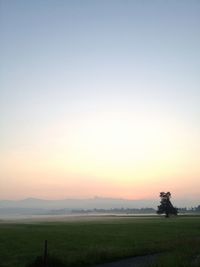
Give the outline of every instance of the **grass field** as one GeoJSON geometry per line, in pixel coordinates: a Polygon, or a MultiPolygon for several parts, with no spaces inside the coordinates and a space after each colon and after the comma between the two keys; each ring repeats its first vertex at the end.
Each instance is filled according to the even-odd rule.
{"type": "Polygon", "coordinates": [[[43,253],[44,240],[48,239],[48,247],[49,255],[60,259],[64,264],[64,266],[91,266],[99,263],[106,262],[130,256],[151,254],[157,252],[163,252],[159,257],[157,266],[169,267],[170,266],[176,267],[183,266],[200,266],[198,259],[200,254],[200,217],[180,217],[166,219],[162,217],[148,218],[108,218],[92,220],[68,222],[3,223],[0,224],[0,267],[24,267],[33,262],[35,258],[43,253]]]}

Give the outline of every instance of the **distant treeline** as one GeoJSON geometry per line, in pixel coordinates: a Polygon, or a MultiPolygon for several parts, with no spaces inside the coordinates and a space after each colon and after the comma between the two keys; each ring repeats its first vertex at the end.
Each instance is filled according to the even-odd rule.
{"type": "MultiPolygon", "coordinates": [[[[116,214],[152,214],[156,213],[156,209],[150,208],[121,208],[103,209],[99,209],[93,208],[95,209],[77,209],[71,210],[71,213],[77,213],[84,214],[97,213],[116,214]]],[[[200,213],[200,205],[196,206],[198,207],[186,208],[178,208],[178,212],[181,213],[200,213]]]]}
{"type": "MultiPolygon", "coordinates": [[[[37,208],[39,209],[31,208],[1,208],[0,206],[0,218],[2,217],[9,216],[38,215],[59,215],[80,214],[131,214],[156,214],[157,209],[151,208],[116,208],[104,209],[100,208],[82,209],[84,208],[76,209],[70,209],[66,208],[62,209],[43,209],[37,208]]],[[[200,214],[200,205],[196,206],[198,207],[186,208],[178,208],[178,213],[181,214],[200,214]]]]}
{"type": "Polygon", "coordinates": [[[96,209],[79,209],[73,210],[70,212],[75,213],[81,213],[85,214],[94,213],[103,213],[120,214],[149,214],[156,213],[156,210],[152,208],[140,208],[142,209],[134,208],[121,208],[103,209],[98,209],[94,208],[96,209]]]}
{"type": "Polygon", "coordinates": [[[198,207],[186,208],[180,208],[178,209],[179,213],[200,213],[200,205],[196,206],[198,207]]]}

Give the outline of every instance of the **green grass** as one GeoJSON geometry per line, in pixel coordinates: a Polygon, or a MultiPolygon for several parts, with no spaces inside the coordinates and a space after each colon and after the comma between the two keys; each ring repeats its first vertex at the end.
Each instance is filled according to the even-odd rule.
{"type": "Polygon", "coordinates": [[[195,266],[199,266],[195,259],[200,253],[200,217],[179,217],[166,219],[157,217],[159,218],[134,218],[108,219],[97,221],[48,223],[20,224],[0,224],[0,267],[25,267],[43,253],[44,240],[48,239],[48,251],[51,256],[60,260],[66,266],[87,266],[131,256],[149,254],[159,252],[164,252],[159,258],[159,263],[155,266],[182,266],[190,266],[192,261],[195,266]]]}

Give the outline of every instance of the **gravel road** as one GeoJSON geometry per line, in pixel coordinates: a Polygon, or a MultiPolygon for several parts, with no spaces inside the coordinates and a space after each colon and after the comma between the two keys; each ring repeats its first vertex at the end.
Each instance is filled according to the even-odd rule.
{"type": "Polygon", "coordinates": [[[95,267],[146,267],[150,266],[155,263],[157,259],[160,254],[158,253],[156,254],[154,254],[142,256],[138,256],[125,259],[114,262],[107,263],[103,264],[96,265],[95,267]]]}

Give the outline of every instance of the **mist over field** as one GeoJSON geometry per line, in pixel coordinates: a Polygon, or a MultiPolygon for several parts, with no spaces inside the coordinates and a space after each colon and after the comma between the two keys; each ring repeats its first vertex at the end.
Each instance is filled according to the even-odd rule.
{"type": "MultiPolygon", "coordinates": [[[[141,214],[156,214],[156,210],[159,203],[159,199],[147,200],[133,200],[119,199],[109,198],[96,197],[89,199],[73,199],[51,200],[38,199],[34,198],[30,198],[22,200],[15,201],[11,200],[0,200],[0,219],[7,218],[18,218],[24,216],[40,216],[44,215],[51,216],[70,215],[74,215],[78,214],[81,215],[104,214],[108,213],[109,214],[141,214]]],[[[177,208],[186,208],[197,207],[200,203],[185,200],[185,206],[183,200],[177,200],[173,202],[177,208]]]]}

